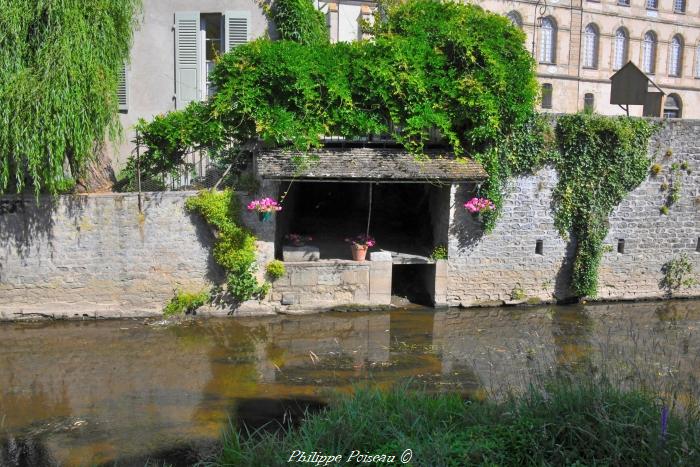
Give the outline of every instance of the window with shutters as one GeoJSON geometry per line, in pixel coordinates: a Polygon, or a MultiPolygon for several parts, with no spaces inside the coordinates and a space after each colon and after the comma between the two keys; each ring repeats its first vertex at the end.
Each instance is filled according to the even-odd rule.
{"type": "Polygon", "coordinates": [[[556,60],[556,40],[557,28],[553,18],[547,17],[542,20],[540,35],[540,49],[539,60],[541,63],[554,64],[556,60]]]}
{"type": "Polygon", "coordinates": [[[627,31],[621,27],[616,31],[615,40],[615,48],[614,65],[614,69],[617,70],[621,69],[628,61],[629,41],[629,37],[627,31]]]}
{"type": "Polygon", "coordinates": [[[680,77],[682,72],[682,59],[683,41],[681,35],[677,35],[672,38],[670,50],[669,63],[669,76],[680,77]]]}
{"type": "Polygon", "coordinates": [[[175,17],[176,97],[176,108],[183,108],[192,101],[206,99],[214,94],[216,90],[209,78],[210,74],[214,67],[219,55],[230,50],[238,45],[248,42],[250,38],[250,11],[226,11],[222,13],[176,12],[175,17]]]}
{"type": "Polygon", "coordinates": [[[642,67],[644,72],[652,75],[655,71],[656,49],[657,44],[655,32],[650,31],[645,34],[642,44],[642,67]]]}
{"type": "Polygon", "coordinates": [[[596,69],[598,65],[598,45],[599,39],[598,28],[593,24],[589,24],[584,31],[584,46],[583,67],[596,69]]]}
{"type": "Polygon", "coordinates": [[[674,0],[673,4],[674,6],[674,12],[677,13],[685,13],[686,7],[686,1],[684,0],[674,0]]]}
{"type": "Polygon", "coordinates": [[[125,63],[121,68],[118,76],[117,95],[118,107],[119,111],[124,113],[128,112],[129,102],[128,72],[128,68],[125,63]]]}
{"type": "Polygon", "coordinates": [[[542,94],[541,108],[546,109],[552,109],[552,100],[553,87],[551,83],[543,83],[541,92],[542,94]]]}

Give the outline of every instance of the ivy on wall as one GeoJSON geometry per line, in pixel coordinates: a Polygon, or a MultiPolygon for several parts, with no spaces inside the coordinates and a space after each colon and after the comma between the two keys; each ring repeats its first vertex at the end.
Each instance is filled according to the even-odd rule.
{"type": "Polygon", "coordinates": [[[622,201],[627,194],[646,179],[651,161],[648,155],[648,144],[654,127],[643,119],[606,117],[592,114],[577,114],[558,117],[556,132],[559,152],[553,160],[559,176],[559,181],[554,193],[556,206],[555,224],[565,239],[570,232],[576,242],[576,246],[571,285],[573,293],[582,297],[596,295],[597,289],[598,268],[603,250],[603,241],[609,229],[608,218],[613,209],[622,201]]]}
{"type": "Polygon", "coordinates": [[[227,272],[227,291],[238,303],[254,298],[261,298],[265,296],[269,287],[267,284],[259,285],[255,276],[255,236],[241,225],[240,220],[241,204],[235,193],[229,190],[215,191],[204,190],[186,201],[186,207],[189,211],[199,213],[213,229],[216,237],[213,253],[214,259],[227,272]]]}
{"type": "Polygon", "coordinates": [[[136,14],[140,8],[140,0],[67,0],[63,1],[41,0],[3,0],[0,7],[0,193],[12,191],[21,192],[28,188],[38,192],[54,193],[68,189],[83,172],[106,137],[116,138],[119,133],[117,91],[119,74],[128,56],[136,14]]]}

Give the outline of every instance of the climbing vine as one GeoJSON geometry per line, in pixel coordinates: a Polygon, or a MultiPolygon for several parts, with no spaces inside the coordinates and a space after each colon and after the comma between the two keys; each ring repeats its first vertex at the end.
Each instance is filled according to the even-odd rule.
{"type": "Polygon", "coordinates": [[[128,55],[136,14],[140,7],[140,0],[92,0],[88,2],[76,0],[57,1],[43,0],[5,0],[0,3],[0,125],[0,193],[32,189],[36,192],[56,193],[69,187],[82,173],[106,137],[116,138],[119,134],[117,93],[118,77],[128,55]]]}
{"type": "Polygon", "coordinates": [[[559,154],[552,160],[560,178],[554,194],[556,206],[555,224],[563,236],[568,237],[569,233],[575,238],[576,245],[571,284],[572,291],[578,296],[596,296],[598,269],[603,248],[603,241],[608,231],[608,216],[632,189],[636,188],[647,176],[650,164],[648,146],[653,127],[647,122],[641,119],[605,117],[593,114],[576,114],[558,117],[556,131],[559,154]]]}
{"type": "MultiPolygon", "coordinates": [[[[139,127],[148,148],[144,157],[150,170],[166,170],[181,163],[183,154],[193,147],[208,147],[215,154],[220,147],[262,139],[266,144],[285,146],[304,151],[320,146],[320,135],[360,136],[388,134],[419,158],[432,131],[437,129],[456,156],[488,154],[488,148],[531,118],[538,91],[534,73],[534,62],[524,46],[525,34],[503,17],[474,6],[450,1],[411,0],[385,6],[381,17],[376,16],[371,32],[374,40],[332,44],[311,39],[313,34],[289,33],[290,29],[303,31],[291,21],[280,26],[284,40],[259,39],[223,55],[209,79],[219,91],[206,104],[196,103],[182,111],[156,117],[152,122],[140,122],[139,127]]],[[[285,8],[311,4],[309,0],[284,2],[285,8]]],[[[498,164],[484,164],[491,175],[499,172],[498,164]]]]}
{"type": "Polygon", "coordinates": [[[241,205],[235,193],[229,190],[215,192],[206,190],[198,193],[198,195],[187,200],[186,207],[189,211],[199,213],[214,230],[216,237],[213,253],[215,261],[227,272],[227,291],[236,301],[241,302],[254,298],[262,298],[267,293],[268,285],[259,285],[255,275],[255,237],[240,224],[240,213],[241,205]]]}

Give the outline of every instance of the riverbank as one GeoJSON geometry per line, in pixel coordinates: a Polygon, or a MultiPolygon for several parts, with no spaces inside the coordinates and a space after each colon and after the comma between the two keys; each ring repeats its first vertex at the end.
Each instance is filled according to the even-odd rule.
{"type": "Polygon", "coordinates": [[[463,399],[456,394],[429,394],[402,386],[388,392],[376,390],[357,390],[351,397],[338,399],[331,407],[307,416],[297,428],[287,425],[278,430],[251,432],[236,426],[225,435],[221,454],[212,465],[281,466],[302,462],[317,465],[363,464],[368,465],[398,464],[407,461],[416,466],[481,465],[519,466],[560,465],[621,465],[700,466],[700,419],[694,406],[682,411],[651,393],[621,388],[598,374],[596,378],[555,379],[540,387],[531,386],[527,392],[511,396],[503,401],[463,399]]]}

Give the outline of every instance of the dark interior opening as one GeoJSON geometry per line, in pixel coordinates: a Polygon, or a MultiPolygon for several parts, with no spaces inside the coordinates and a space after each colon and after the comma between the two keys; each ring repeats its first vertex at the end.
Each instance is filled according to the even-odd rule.
{"type": "Polygon", "coordinates": [[[407,299],[409,302],[427,306],[432,306],[434,302],[433,297],[435,274],[435,264],[394,264],[392,271],[392,295],[407,299]]]}
{"type": "MultiPolygon", "coordinates": [[[[290,185],[282,183],[281,191],[288,190],[283,209],[277,216],[277,256],[281,256],[281,246],[287,244],[284,237],[290,233],[311,236],[313,240],[307,243],[319,247],[321,259],[351,259],[350,248],[344,239],[365,233],[369,214],[370,184],[351,182],[295,182],[290,185]]],[[[449,208],[449,185],[437,186],[425,183],[374,183],[372,187],[372,208],[369,233],[376,239],[376,246],[369,251],[385,250],[429,257],[435,245],[447,242],[447,219],[449,208]]]]}

